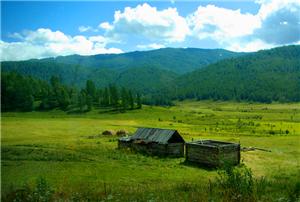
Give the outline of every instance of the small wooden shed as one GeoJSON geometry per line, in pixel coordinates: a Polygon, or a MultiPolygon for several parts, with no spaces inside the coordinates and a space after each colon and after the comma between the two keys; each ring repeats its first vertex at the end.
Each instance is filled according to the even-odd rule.
{"type": "Polygon", "coordinates": [[[165,156],[180,157],[184,157],[184,146],[185,142],[177,130],[173,130],[156,128],[138,128],[134,135],[130,137],[124,138],[120,138],[118,141],[118,147],[121,148],[128,147],[133,149],[137,151],[153,155],[165,156]]]}
{"type": "Polygon", "coordinates": [[[224,165],[225,164],[232,165],[236,165],[240,163],[240,144],[232,143],[228,142],[224,142],[212,140],[198,140],[200,141],[195,141],[187,143],[186,144],[186,160],[192,162],[198,163],[206,166],[213,167],[220,167],[224,165]]]}

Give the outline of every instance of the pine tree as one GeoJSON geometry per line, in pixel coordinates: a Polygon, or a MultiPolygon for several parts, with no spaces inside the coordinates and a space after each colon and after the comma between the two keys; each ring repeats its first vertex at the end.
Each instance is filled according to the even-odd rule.
{"type": "Polygon", "coordinates": [[[128,109],[129,102],[127,90],[123,87],[121,91],[121,97],[122,109],[124,110],[128,109]]]}
{"type": "Polygon", "coordinates": [[[129,89],[128,94],[128,100],[130,108],[131,109],[135,108],[134,107],[134,101],[133,96],[131,91],[129,89]]]}
{"type": "Polygon", "coordinates": [[[136,98],[137,102],[137,108],[140,109],[142,108],[141,97],[139,93],[137,95],[137,100],[136,98]]]}
{"type": "Polygon", "coordinates": [[[86,105],[86,92],[83,90],[81,90],[80,94],[79,92],[78,101],[78,107],[79,107],[81,112],[83,112],[86,105]]]}
{"type": "Polygon", "coordinates": [[[119,96],[117,87],[115,85],[111,85],[109,86],[110,98],[110,102],[112,106],[112,107],[117,108],[118,108],[119,104],[119,96]]]}
{"type": "Polygon", "coordinates": [[[94,82],[91,80],[87,80],[86,83],[86,87],[85,91],[86,89],[86,94],[92,97],[93,100],[96,101],[96,88],[94,82]]]}
{"type": "Polygon", "coordinates": [[[102,106],[103,100],[103,93],[102,89],[97,89],[96,92],[96,96],[95,100],[98,105],[101,106],[102,106]]]}
{"type": "Polygon", "coordinates": [[[108,88],[107,87],[104,89],[102,105],[106,107],[110,105],[110,96],[108,88]]]}
{"type": "Polygon", "coordinates": [[[77,104],[78,106],[78,98],[79,94],[78,96],[79,93],[77,89],[75,88],[71,88],[70,91],[70,105],[76,106],[77,104]]]}
{"type": "Polygon", "coordinates": [[[87,110],[90,111],[92,110],[93,103],[93,99],[91,95],[87,95],[86,98],[86,100],[87,110]]]}
{"type": "Polygon", "coordinates": [[[57,99],[59,107],[63,110],[66,110],[67,108],[70,104],[70,97],[66,88],[67,87],[61,86],[59,86],[57,90],[57,99]]]}

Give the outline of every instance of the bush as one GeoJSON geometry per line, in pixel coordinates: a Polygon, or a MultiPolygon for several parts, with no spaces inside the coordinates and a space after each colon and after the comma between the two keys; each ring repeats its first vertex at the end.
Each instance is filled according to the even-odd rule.
{"type": "Polygon", "coordinates": [[[248,168],[244,165],[240,166],[242,167],[237,168],[231,167],[233,166],[226,165],[223,170],[218,172],[218,175],[217,180],[218,184],[221,188],[222,192],[221,191],[222,195],[223,198],[228,200],[229,201],[253,201],[254,199],[254,182],[251,169],[248,168]]]}
{"type": "Polygon", "coordinates": [[[27,184],[24,185],[23,188],[17,190],[10,193],[6,196],[4,197],[3,201],[23,202],[29,202],[33,201],[40,202],[46,202],[53,201],[53,196],[54,192],[50,186],[44,178],[38,178],[36,182],[36,186],[33,189],[27,184]]]}
{"type": "Polygon", "coordinates": [[[51,201],[52,195],[53,195],[53,191],[50,186],[44,178],[38,178],[37,181],[35,189],[33,191],[33,201],[37,201],[44,202],[51,201]]]}

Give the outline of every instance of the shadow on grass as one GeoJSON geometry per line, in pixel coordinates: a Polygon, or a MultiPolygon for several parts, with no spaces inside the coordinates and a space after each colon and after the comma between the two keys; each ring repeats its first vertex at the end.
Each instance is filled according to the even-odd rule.
{"type": "Polygon", "coordinates": [[[99,114],[114,114],[125,113],[126,111],[121,109],[107,108],[101,108],[101,111],[100,109],[99,114]]]}
{"type": "Polygon", "coordinates": [[[219,169],[219,168],[205,164],[192,162],[186,160],[182,162],[181,161],[180,165],[192,167],[197,168],[203,169],[209,171],[215,171],[219,169]]]}
{"type": "Polygon", "coordinates": [[[70,114],[84,114],[90,111],[86,109],[87,110],[73,109],[68,111],[65,113],[70,114]]]}
{"type": "Polygon", "coordinates": [[[96,109],[100,110],[99,113],[100,114],[106,114],[104,113],[108,114],[106,113],[110,114],[114,114],[125,113],[130,111],[139,110],[136,108],[132,108],[134,109],[128,108],[126,109],[122,108],[118,107],[120,108],[104,107],[99,107],[96,109]]]}

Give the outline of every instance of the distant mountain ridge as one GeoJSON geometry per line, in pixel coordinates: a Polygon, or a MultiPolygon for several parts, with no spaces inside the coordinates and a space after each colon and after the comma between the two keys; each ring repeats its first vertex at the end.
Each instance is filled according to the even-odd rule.
{"type": "Polygon", "coordinates": [[[45,80],[49,81],[52,75],[59,76],[64,84],[83,87],[88,79],[93,80],[98,87],[104,87],[112,83],[124,86],[131,86],[131,89],[147,94],[157,91],[165,91],[173,86],[172,82],[176,77],[183,74],[205,66],[214,62],[227,58],[236,57],[240,55],[244,55],[244,53],[237,53],[220,49],[175,48],[166,48],[148,51],[138,51],[120,54],[104,54],[88,56],[70,55],[72,56],[60,56],[55,58],[35,59],[24,61],[1,62],[2,71],[15,71],[22,74],[29,75],[45,80]]]}
{"type": "Polygon", "coordinates": [[[173,73],[183,74],[205,66],[223,59],[235,57],[240,56],[246,54],[244,53],[232,52],[227,50],[221,49],[209,49],[187,48],[163,48],[161,49],[152,50],[148,51],[137,51],[119,54],[102,54],[87,56],[74,55],[66,56],[61,56],[54,58],[48,58],[37,61],[46,62],[53,62],[65,64],[78,65],[85,67],[94,68],[100,69],[105,68],[118,71],[130,68],[136,68],[148,66],[175,72],[173,73]]]}
{"type": "Polygon", "coordinates": [[[26,61],[14,62],[1,62],[2,72],[11,71],[15,71],[26,75],[30,75],[48,81],[52,75],[59,76],[64,84],[80,87],[83,87],[88,79],[93,80],[98,87],[104,87],[110,84],[114,84],[126,87],[141,93],[146,97],[155,97],[159,99],[183,99],[190,98],[224,100],[249,100],[262,102],[279,101],[300,101],[300,45],[292,45],[250,53],[236,53],[219,49],[213,50],[186,48],[188,49],[179,49],[169,48],[143,52],[135,52],[113,55],[114,54],[87,56],[77,56],[77,55],[26,61]]]}

